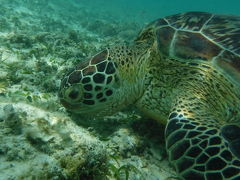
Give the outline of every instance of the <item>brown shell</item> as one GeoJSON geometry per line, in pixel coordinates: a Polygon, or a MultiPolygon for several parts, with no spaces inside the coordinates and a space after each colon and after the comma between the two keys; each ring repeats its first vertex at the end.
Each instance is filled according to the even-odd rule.
{"type": "Polygon", "coordinates": [[[190,60],[206,61],[215,66],[220,68],[231,76],[232,76],[240,82],[240,17],[228,15],[218,15],[202,12],[188,12],[159,19],[149,24],[140,34],[137,41],[152,37],[156,38],[158,47],[161,53],[170,57],[185,60],[190,60]]]}

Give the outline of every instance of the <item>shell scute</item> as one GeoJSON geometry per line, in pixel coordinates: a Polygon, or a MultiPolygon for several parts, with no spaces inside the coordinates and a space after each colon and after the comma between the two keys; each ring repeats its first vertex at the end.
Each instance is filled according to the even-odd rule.
{"type": "Polygon", "coordinates": [[[172,27],[168,26],[166,27],[157,29],[156,31],[156,35],[157,41],[158,49],[161,49],[161,52],[167,55],[169,55],[169,51],[171,44],[171,42],[173,38],[175,31],[172,27]],[[163,35],[164,33],[164,37],[163,35]]]}
{"type": "Polygon", "coordinates": [[[220,15],[203,12],[188,12],[184,13],[178,14],[159,19],[153,22],[142,31],[136,40],[140,42],[156,42],[158,51],[162,54],[168,57],[190,62],[193,61],[204,61],[209,63],[209,65],[223,70],[225,74],[240,82],[240,16],[224,15],[220,15]]]}
{"type": "Polygon", "coordinates": [[[173,26],[174,28],[184,30],[199,31],[207,21],[207,20],[211,18],[212,14],[204,12],[186,12],[188,13],[176,14],[178,15],[169,16],[165,18],[169,23],[169,25],[173,26]]]}
{"type": "Polygon", "coordinates": [[[149,23],[147,27],[155,26],[156,27],[168,26],[168,22],[164,19],[162,18],[160,18],[156,20],[150,23],[149,23]]]}
{"type": "Polygon", "coordinates": [[[174,53],[173,55],[182,59],[190,59],[205,60],[209,61],[220,53],[222,49],[218,46],[213,43],[207,39],[199,33],[195,33],[182,31],[179,31],[176,36],[175,45],[175,47],[173,51],[174,53]]]}
{"type": "Polygon", "coordinates": [[[239,82],[240,82],[240,57],[236,55],[229,51],[225,51],[219,55],[215,60],[215,64],[226,73],[233,79],[239,82]]]}
{"type": "MultiPolygon", "coordinates": [[[[224,15],[220,15],[202,12],[188,12],[170,16],[156,20],[156,22],[152,24],[151,32],[155,31],[154,35],[157,42],[159,52],[171,58],[175,58],[184,61],[207,61],[210,65],[223,70],[225,74],[240,82],[240,16],[224,15]],[[166,21],[169,25],[164,25],[166,21]]],[[[145,33],[147,33],[146,29],[145,33]]]]}
{"type": "Polygon", "coordinates": [[[240,17],[236,16],[219,15],[215,15],[207,24],[204,28],[203,27],[202,33],[207,36],[213,41],[217,43],[224,48],[234,52],[238,54],[240,54],[240,17]]]}

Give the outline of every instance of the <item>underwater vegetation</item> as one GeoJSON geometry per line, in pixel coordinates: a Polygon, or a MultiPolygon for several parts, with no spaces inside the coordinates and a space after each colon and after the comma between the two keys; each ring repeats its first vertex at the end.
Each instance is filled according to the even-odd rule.
{"type": "Polygon", "coordinates": [[[96,14],[85,7],[78,4],[74,1],[66,2],[62,0],[33,0],[14,0],[10,1],[0,0],[0,125],[0,180],[21,179],[64,179],[68,180],[115,179],[119,180],[136,179],[152,179],[169,177],[174,174],[166,159],[166,154],[164,150],[164,142],[155,137],[164,136],[158,131],[160,127],[153,122],[145,119],[135,113],[135,109],[127,110],[114,116],[92,121],[75,116],[67,112],[59,103],[57,94],[62,76],[72,67],[91,53],[96,52],[110,44],[118,43],[135,38],[142,25],[135,22],[121,21],[113,17],[106,19],[106,15],[96,14]],[[151,132],[144,127],[152,127],[151,132]]]}

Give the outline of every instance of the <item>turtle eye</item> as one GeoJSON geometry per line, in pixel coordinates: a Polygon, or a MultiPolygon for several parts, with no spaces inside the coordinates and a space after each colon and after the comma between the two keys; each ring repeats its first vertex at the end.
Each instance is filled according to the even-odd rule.
{"type": "Polygon", "coordinates": [[[69,94],[69,98],[73,99],[73,100],[77,98],[79,94],[79,92],[75,90],[72,90],[69,94]]]}
{"type": "Polygon", "coordinates": [[[67,90],[66,91],[66,95],[68,99],[75,102],[82,98],[82,93],[80,93],[82,88],[78,85],[77,84],[73,86],[72,86],[67,90]]]}

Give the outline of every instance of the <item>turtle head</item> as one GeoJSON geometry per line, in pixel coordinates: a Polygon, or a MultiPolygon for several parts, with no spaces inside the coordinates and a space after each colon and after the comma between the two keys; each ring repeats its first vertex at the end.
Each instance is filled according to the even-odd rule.
{"type": "Polygon", "coordinates": [[[60,100],[64,107],[70,111],[85,115],[101,116],[113,114],[130,104],[135,102],[141,95],[143,87],[143,78],[138,74],[141,74],[137,66],[138,60],[134,60],[136,56],[131,48],[123,45],[106,49],[89,59],[91,60],[82,61],[62,79],[61,85],[59,93],[60,100]]]}

